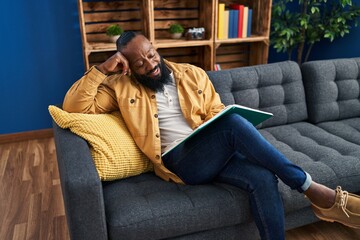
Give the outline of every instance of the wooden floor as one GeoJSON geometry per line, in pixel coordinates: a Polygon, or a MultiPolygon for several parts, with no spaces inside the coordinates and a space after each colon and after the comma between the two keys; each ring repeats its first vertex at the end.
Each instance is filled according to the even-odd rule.
{"type": "MultiPolygon", "coordinates": [[[[67,229],[59,177],[56,159],[55,147],[53,138],[43,139],[10,143],[6,144],[0,144],[0,240],[20,240],[24,239],[47,240],[52,239],[67,240],[69,237],[67,229]]],[[[341,225],[322,222],[309,225],[286,232],[286,240],[351,240],[360,239],[360,229],[355,230],[341,225]]]]}
{"type": "Polygon", "coordinates": [[[56,158],[54,142],[53,138],[47,139],[26,141],[0,145],[0,240],[45,239],[69,239],[66,222],[56,158]]]}

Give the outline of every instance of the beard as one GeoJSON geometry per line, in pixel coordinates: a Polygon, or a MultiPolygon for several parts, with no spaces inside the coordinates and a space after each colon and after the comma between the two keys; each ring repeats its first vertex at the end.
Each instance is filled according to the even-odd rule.
{"type": "Polygon", "coordinates": [[[152,70],[148,73],[148,74],[154,71],[158,68],[160,68],[160,75],[155,78],[148,77],[147,75],[138,74],[133,71],[132,72],[132,73],[138,82],[144,86],[154,91],[155,92],[159,92],[164,91],[164,85],[168,84],[171,80],[170,76],[171,72],[166,65],[162,57],[160,57],[160,63],[152,70]]]}

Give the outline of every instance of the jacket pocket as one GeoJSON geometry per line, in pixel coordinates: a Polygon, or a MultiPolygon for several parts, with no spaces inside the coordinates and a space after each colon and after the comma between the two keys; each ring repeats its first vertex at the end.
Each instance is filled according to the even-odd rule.
{"type": "Polygon", "coordinates": [[[137,98],[133,98],[129,97],[131,98],[126,98],[118,100],[121,113],[123,117],[129,131],[133,137],[144,136],[148,135],[147,134],[148,128],[149,123],[145,104],[141,103],[141,99],[137,98]]]}

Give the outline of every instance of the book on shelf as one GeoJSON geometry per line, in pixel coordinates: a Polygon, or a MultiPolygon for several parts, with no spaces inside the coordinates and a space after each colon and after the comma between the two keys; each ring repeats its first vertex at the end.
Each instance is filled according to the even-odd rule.
{"type": "Polygon", "coordinates": [[[218,13],[218,39],[239,38],[246,37],[250,37],[251,35],[252,13],[252,9],[246,6],[239,4],[230,4],[228,8],[226,7],[224,3],[220,3],[218,13]]]}
{"type": "Polygon", "coordinates": [[[232,38],[233,32],[233,10],[229,9],[228,12],[229,10],[229,19],[228,30],[228,34],[227,38],[232,38]]]}
{"type": "Polygon", "coordinates": [[[236,104],[232,104],[225,107],[224,109],[209,120],[204,123],[197,128],[189,135],[165,151],[162,155],[163,156],[164,156],[181,144],[185,142],[194,136],[201,131],[205,129],[222,117],[226,115],[234,113],[238,114],[249,121],[251,123],[255,126],[256,126],[262,122],[272,117],[274,115],[271,113],[267,112],[256,109],[251,108],[236,104]]]}
{"type": "Polygon", "coordinates": [[[236,23],[235,22],[236,28],[236,35],[233,37],[237,38],[241,38],[242,37],[243,21],[243,13],[244,5],[238,4],[230,4],[228,8],[236,10],[235,16],[236,15],[235,19],[236,23]]]}
{"type": "Polygon", "coordinates": [[[243,36],[243,17],[244,9],[244,5],[239,5],[239,17],[238,22],[239,20],[238,27],[238,38],[242,38],[243,36]]]}
{"type": "Polygon", "coordinates": [[[220,71],[221,69],[221,68],[220,64],[214,64],[214,70],[216,71],[220,71]]]}
{"type": "Polygon", "coordinates": [[[226,39],[228,38],[229,30],[229,10],[225,10],[224,13],[224,24],[223,28],[224,32],[223,33],[223,38],[221,39],[226,39]]]}
{"type": "Polygon", "coordinates": [[[239,11],[235,9],[231,11],[233,11],[233,21],[232,19],[233,24],[232,29],[233,29],[232,32],[232,38],[238,38],[238,23],[239,11]]]}
{"type": "Polygon", "coordinates": [[[247,36],[248,20],[248,9],[250,9],[246,6],[244,6],[243,17],[243,27],[242,36],[245,37],[249,37],[247,36]]]}
{"type": "Polygon", "coordinates": [[[225,18],[224,13],[225,9],[225,5],[224,3],[220,3],[218,7],[218,39],[223,39],[225,38],[224,33],[224,22],[225,18]]]}
{"type": "Polygon", "coordinates": [[[248,23],[247,32],[247,36],[249,37],[251,36],[251,32],[252,18],[252,9],[248,9],[248,23]]]}

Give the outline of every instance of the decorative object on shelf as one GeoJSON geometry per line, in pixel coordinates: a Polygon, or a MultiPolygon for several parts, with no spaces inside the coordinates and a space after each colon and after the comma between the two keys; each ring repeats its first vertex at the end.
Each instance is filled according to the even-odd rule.
{"type": "Polygon", "coordinates": [[[360,15],[360,7],[354,5],[351,0],[333,0],[329,1],[325,0],[297,0],[299,7],[294,8],[289,2],[293,0],[279,0],[274,2],[272,10],[271,33],[271,45],[279,52],[283,52],[288,54],[288,59],[291,60],[293,56],[293,50],[298,51],[296,56],[298,64],[308,61],[310,53],[315,43],[328,38],[331,42],[336,38],[342,37],[350,32],[350,30],[353,26],[357,26],[357,22],[360,15]]]}
{"type": "Polygon", "coordinates": [[[185,35],[187,40],[201,40],[205,38],[205,28],[201,27],[199,28],[192,28],[188,29],[185,35]]]}
{"type": "Polygon", "coordinates": [[[182,25],[180,24],[171,24],[169,30],[170,33],[172,38],[174,39],[178,39],[181,38],[184,31],[184,29],[182,25]]]}
{"type": "Polygon", "coordinates": [[[118,24],[113,24],[109,26],[108,26],[106,30],[106,35],[110,36],[109,37],[110,42],[111,42],[115,43],[120,36],[124,31],[118,24]]]}

